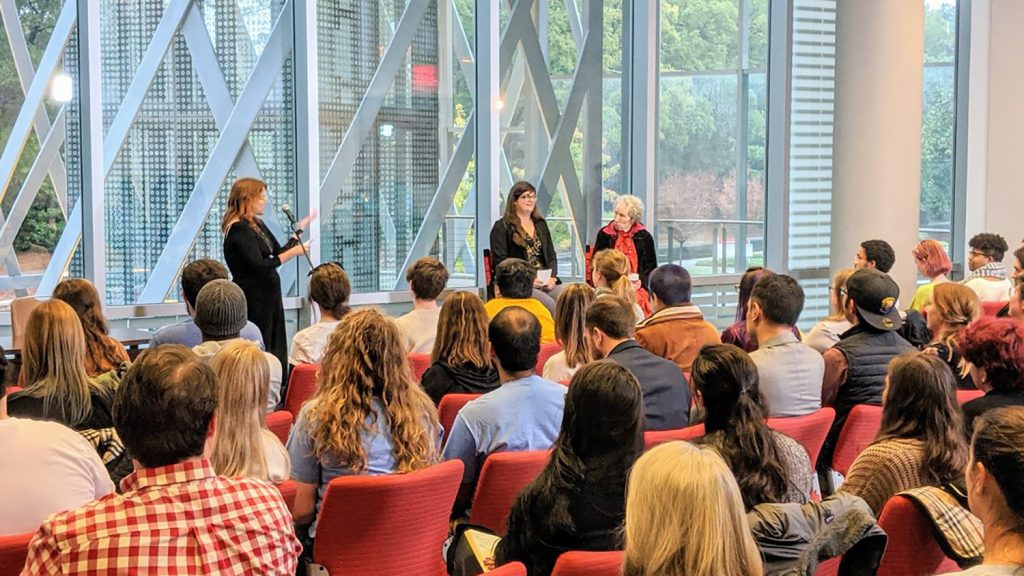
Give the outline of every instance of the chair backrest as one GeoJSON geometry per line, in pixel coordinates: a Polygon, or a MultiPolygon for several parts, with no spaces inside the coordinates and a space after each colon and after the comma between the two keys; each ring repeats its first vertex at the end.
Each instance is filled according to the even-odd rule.
{"type": "Polygon", "coordinates": [[[10,304],[11,322],[11,330],[13,339],[22,336],[25,332],[28,319],[33,309],[43,301],[32,296],[15,298],[10,304]]]}
{"type": "Polygon", "coordinates": [[[544,344],[541,345],[535,369],[535,373],[542,376],[545,363],[554,355],[562,350],[562,346],[557,341],[544,344]]]}
{"type": "Polygon", "coordinates": [[[594,253],[593,245],[588,244],[584,246],[585,269],[585,282],[593,287],[592,270],[592,261],[594,253]]]}
{"type": "Polygon", "coordinates": [[[24,388],[19,386],[12,385],[7,387],[7,393],[8,395],[12,394],[16,392],[19,392],[24,390],[24,388]]]}
{"type": "Polygon", "coordinates": [[[810,459],[812,470],[814,466],[835,416],[835,410],[829,407],[824,407],[810,414],[794,417],[769,418],[766,423],[770,428],[776,430],[800,443],[806,450],[810,459]]]}
{"type": "Polygon", "coordinates": [[[552,572],[552,576],[619,576],[623,561],[623,551],[596,552],[576,551],[568,551],[559,556],[552,572]]]}
{"type": "Polygon", "coordinates": [[[484,526],[503,536],[507,531],[508,517],[515,499],[523,489],[535,479],[546,465],[549,459],[549,452],[545,450],[537,451],[498,452],[488,455],[481,469],[469,517],[470,523],[484,526]]]}
{"type": "Polygon", "coordinates": [[[873,441],[880,428],[882,417],[882,407],[870,405],[856,405],[850,412],[837,440],[832,460],[832,469],[845,476],[856,457],[873,441]]]}
{"type": "Polygon", "coordinates": [[[879,524],[888,536],[888,542],[877,575],[882,576],[921,576],[960,570],[954,561],[946,557],[934,537],[934,529],[930,522],[911,500],[905,496],[895,495],[887,501],[879,517],[879,524]]]}
{"type": "Polygon", "coordinates": [[[410,473],[373,476],[363,475],[340,476],[332,480],[327,488],[318,517],[317,534],[313,551],[314,562],[323,565],[330,574],[350,576],[443,576],[447,573],[440,552],[448,533],[449,519],[462,478],[464,464],[456,459],[410,473]]]}
{"type": "Polygon", "coordinates": [[[297,493],[297,483],[293,480],[287,480],[274,485],[277,487],[289,510],[293,509],[297,493]]]}
{"type": "Polygon", "coordinates": [[[408,357],[413,375],[414,378],[417,382],[420,381],[423,375],[432,363],[431,354],[415,353],[409,353],[408,357]]]}
{"type": "Polygon", "coordinates": [[[292,413],[286,410],[280,410],[268,414],[265,419],[268,429],[276,435],[280,439],[283,444],[287,442],[291,427],[294,419],[292,413]]]}
{"type": "Polygon", "coordinates": [[[644,436],[645,451],[662,443],[680,440],[689,441],[706,435],[703,423],[685,428],[657,431],[645,431],[644,436]]]}
{"type": "Polygon", "coordinates": [[[482,395],[483,394],[459,394],[451,393],[443,396],[438,407],[438,413],[439,421],[443,428],[443,441],[445,443],[458,413],[461,408],[470,401],[482,395]]]}
{"type": "Polygon", "coordinates": [[[996,317],[1001,310],[1009,303],[1007,302],[999,302],[983,301],[981,304],[983,316],[992,317],[996,317]]]}
{"type": "Polygon", "coordinates": [[[320,364],[301,364],[293,367],[285,395],[284,410],[289,411],[296,419],[302,406],[314,393],[317,385],[317,374],[320,364]]]}
{"type": "Polygon", "coordinates": [[[956,393],[958,404],[962,405],[967,402],[980,397],[984,396],[984,391],[978,390],[962,389],[964,390],[957,390],[956,393]]]}
{"type": "Polygon", "coordinates": [[[493,275],[493,259],[491,253],[489,249],[483,249],[483,261],[485,276],[485,285],[490,286],[492,281],[493,275]]]}
{"type": "Polygon", "coordinates": [[[512,563],[505,564],[487,572],[488,576],[527,576],[527,572],[525,566],[519,562],[510,562],[512,563]]]}
{"type": "Polygon", "coordinates": [[[28,552],[28,548],[30,541],[36,532],[4,536],[0,536],[0,576],[18,576],[21,572],[24,566],[28,552]]]}

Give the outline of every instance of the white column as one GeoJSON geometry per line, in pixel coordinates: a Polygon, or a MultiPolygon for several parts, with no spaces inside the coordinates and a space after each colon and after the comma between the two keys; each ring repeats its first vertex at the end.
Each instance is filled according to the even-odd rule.
{"type": "Polygon", "coordinates": [[[902,302],[910,302],[917,271],[910,252],[918,241],[920,182],[920,154],[922,103],[924,2],[912,0],[839,0],[837,8],[836,84],[831,256],[832,270],[850,266],[861,241],[878,238],[888,241],[896,251],[896,265],[890,273],[901,287],[902,302]]]}

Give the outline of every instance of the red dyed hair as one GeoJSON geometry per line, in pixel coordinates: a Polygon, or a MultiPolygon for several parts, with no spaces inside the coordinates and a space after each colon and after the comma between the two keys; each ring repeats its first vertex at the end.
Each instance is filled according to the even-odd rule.
{"type": "Polygon", "coordinates": [[[930,278],[934,278],[940,275],[949,273],[952,269],[952,264],[948,256],[942,246],[938,241],[931,239],[924,239],[913,249],[912,253],[916,260],[921,261],[925,263],[925,274],[930,278]]]}
{"type": "Polygon", "coordinates": [[[997,389],[1013,389],[1024,388],[1024,325],[1012,319],[983,317],[971,324],[961,332],[959,339],[960,352],[964,359],[987,372],[990,385],[997,389]]]}

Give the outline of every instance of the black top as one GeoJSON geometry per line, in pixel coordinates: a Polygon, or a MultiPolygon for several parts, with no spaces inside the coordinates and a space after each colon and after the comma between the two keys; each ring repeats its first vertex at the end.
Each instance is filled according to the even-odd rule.
{"type": "MultiPolygon", "coordinates": [[[[504,218],[495,222],[490,233],[490,244],[492,276],[499,263],[508,258],[518,258],[529,262],[525,247],[515,244],[512,239],[513,226],[507,223],[504,218]]],[[[538,259],[542,269],[550,269],[554,277],[558,277],[557,259],[550,232],[545,219],[535,220],[535,237],[540,241],[542,249],[538,259]]]]}
{"type": "Polygon", "coordinates": [[[421,384],[423,388],[435,403],[439,404],[442,397],[447,393],[481,394],[491,391],[499,387],[500,381],[498,373],[491,364],[482,369],[469,363],[455,366],[440,361],[434,363],[426,370],[421,378],[421,384]]]}
{"type": "Polygon", "coordinates": [[[990,410],[1003,407],[1024,406],[1024,390],[1013,389],[1007,390],[992,389],[983,396],[967,402],[962,405],[965,423],[965,430],[969,439],[973,434],[973,425],[975,418],[990,410]]]}
{"type": "Polygon", "coordinates": [[[677,364],[651,353],[634,340],[628,340],[619,344],[608,354],[607,359],[615,361],[629,370],[638,380],[643,393],[646,430],[666,430],[686,427],[689,422],[690,398],[690,388],[683,372],[677,364]]]}
{"type": "Polygon", "coordinates": [[[246,293],[248,320],[254,323],[261,331],[266,351],[277,356],[283,366],[287,366],[287,339],[280,278],[276,269],[281,265],[279,254],[293,245],[293,240],[283,248],[263,222],[257,218],[259,232],[243,221],[235,222],[228,230],[224,240],[224,253],[225,261],[232,275],[232,280],[246,293]]]}
{"type": "Polygon", "coordinates": [[[937,356],[947,363],[957,381],[957,389],[976,389],[970,373],[963,370],[962,365],[963,361],[958,348],[949,346],[944,343],[940,342],[922,347],[922,350],[934,350],[937,356]]]}
{"type": "Polygon", "coordinates": [[[112,410],[113,394],[93,389],[90,393],[92,408],[91,414],[86,421],[76,424],[72,424],[55,411],[47,412],[44,408],[43,398],[31,396],[24,391],[16,392],[8,396],[8,414],[13,417],[52,421],[60,423],[77,431],[90,430],[98,430],[113,427],[112,410]]]}
{"type": "MultiPolygon", "coordinates": [[[[633,236],[633,242],[637,253],[638,267],[637,271],[642,285],[645,289],[649,289],[648,280],[650,274],[658,265],[656,247],[653,237],[646,229],[636,232],[633,236]]],[[[603,229],[598,231],[593,250],[595,254],[599,251],[605,249],[613,249],[615,245],[615,237],[607,233],[603,229]]]]}
{"type": "Polygon", "coordinates": [[[495,552],[496,563],[500,565],[519,560],[525,565],[530,576],[549,576],[559,555],[569,550],[601,551],[621,550],[623,544],[619,533],[625,517],[625,477],[618,482],[603,481],[583,482],[582,488],[563,487],[547,498],[540,498],[538,483],[532,483],[517,497],[510,514],[507,536],[500,541],[495,552]],[[552,525],[551,510],[565,506],[572,524],[572,529],[552,525]]]}

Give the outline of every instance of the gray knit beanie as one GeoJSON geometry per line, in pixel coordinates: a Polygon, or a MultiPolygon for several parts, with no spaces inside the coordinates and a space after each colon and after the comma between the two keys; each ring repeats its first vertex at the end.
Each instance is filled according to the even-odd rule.
{"type": "Polygon", "coordinates": [[[238,334],[247,325],[247,304],[245,296],[240,287],[227,279],[217,279],[206,284],[200,291],[196,299],[194,321],[204,336],[217,337],[229,336],[238,334]]]}

